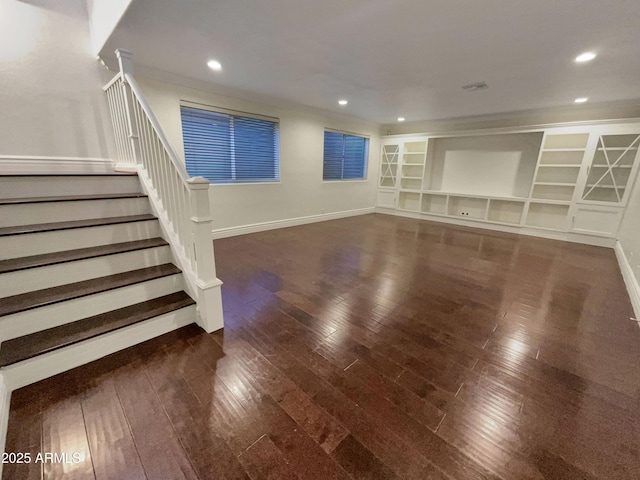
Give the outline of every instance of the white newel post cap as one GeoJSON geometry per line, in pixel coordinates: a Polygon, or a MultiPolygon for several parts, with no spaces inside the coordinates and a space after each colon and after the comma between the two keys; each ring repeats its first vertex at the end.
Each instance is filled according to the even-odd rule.
{"type": "Polygon", "coordinates": [[[133,53],[127,50],[123,49],[116,49],[115,53],[118,60],[120,72],[124,75],[125,74],[133,74],[133,53]]]}
{"type": "Polygon", "coordinates": [[[190,189],[195,190],[201,190],[208,189],[210,184],[210,180],[200,176],[195,177],[191,177],[187,180],[187,184],[188,184],[190,189]]]}

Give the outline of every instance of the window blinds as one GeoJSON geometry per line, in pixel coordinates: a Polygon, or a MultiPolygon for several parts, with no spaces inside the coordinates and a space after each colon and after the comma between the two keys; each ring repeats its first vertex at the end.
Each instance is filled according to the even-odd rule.
{"type": "Polygon", "coordinates": [[[243,183],[279,180],[279,131],[278,122],[182,106],[181,114],[186,165],[189,175],[205,177],[213,183],[243,183]]]}
{"type": "Polygon", "coordinates": [[[329,131],[325,131],[324,138],[324,155],[323,180],[343,180],[364,179],[366,175],[366,166],[368,154],[368,139],[363,137],[336,132],[329,131]]]}

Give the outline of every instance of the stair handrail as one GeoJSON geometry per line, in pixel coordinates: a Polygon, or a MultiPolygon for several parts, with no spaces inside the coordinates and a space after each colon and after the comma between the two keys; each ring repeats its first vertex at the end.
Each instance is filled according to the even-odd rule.
{"type": "Polygon", "coordinates": [[[208,333],[223,327],[220,287],[222,282],[216,278],[215,261],[211,231],[212,221],[209,200],[209,180],[202,177],[190,177],[183,163],[175,152],[133,75],[133,53],[118,48],[115,53],[118,59],[120,72],[104,87],[111,115],[118,158],[117,166],[123,169],[132,169],[136,170],[155,210],[177,261],[184,274],[187,289],[198,302],[199,322],[208,333]]]}
{"type": "Polygon", "coordinates": [[[179,160],[174,150],[170,144],[159,122],[150,107],[139,86],[132,75],[129,73],[124,73],[124,79],[126,83],[128,83],[144,112],[147,116],[164,147],[174,167],[182,180],[186,185],[190,178],[196,178],[205,180],[205,184],[210,182],[202,177],[190,177],[183,163],[179,160]]]}

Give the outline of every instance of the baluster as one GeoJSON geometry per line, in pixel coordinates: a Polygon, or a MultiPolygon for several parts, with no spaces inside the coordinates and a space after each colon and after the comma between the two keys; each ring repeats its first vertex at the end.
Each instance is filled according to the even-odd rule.
{"type": "Polygon", "coordinates": [[[128,140],[128,136],[124,127],[124,117],[123,106],[122,89],[120,82],[116,82],[113,87],[114,89],[113,93],[114,95],[115,117],[118,131],[116,135],[120,140],[122,151],[121,161],[125,164],[127,164],[129,160],[128,140]]]}
{"type": "Polygon", "coordinates": [[[142,115],[144,114],[140,109],[139,103],[134,98],[134,111],[136,124],[136,128],[138,133],[138,143],[140,151],[139,165],[140,163],[146,172],[148,171],[148,159],[146,149],[146,145],[144,141],[144,135],[142,129],[142,115]]]}
{"type": "Polygon", "coordinates": [[[140,104],[138,107],[141,113],[142,123],[142,136],[145,147],[147,159],[148,168],[147,169],[147,174],[155,189],[155,165],[153,155],[153,153],[150,142],[149,126],[149,122],[140,104]]]}
{"type": "Polygon", "coordinates": [[[163,150],[164,154],[165,164],[167,165],[168,171],[167,179],[170,193],[169,196],[171,207],[171,219],[173,228],[177,235],[179,229],[176,221],[177,219],[177,209],[176,204],[177,200],[176,195],[175,182],[174,184],[175,179],[174,174],[175,170],[167,153],[166,150],[163,150]]]}
{"type": "Polygon", "coordinates": [[[117,118],[114,105],[113,94],[112,86],[106,90],[107,100],[111,117],[114,134],[115,142],[118,158],[121,161],[123,157],[123,154],[120,141],[121,139],[118,131],[117,122],[117,118]]]}

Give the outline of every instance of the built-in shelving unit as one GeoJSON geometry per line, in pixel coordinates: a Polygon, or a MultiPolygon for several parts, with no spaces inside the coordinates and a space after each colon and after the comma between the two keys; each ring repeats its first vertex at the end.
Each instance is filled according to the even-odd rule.
{"type": "Polygon", "coordinates": [[[529,205],[526,220],[526,225],[533,227],[537,227],[558,230],[565,230],[567,226],[567,221],[570,205],[568,204],[550,203],[546,202],[544,203],[532,201],[529,205]]]}
{"type": "Polygon", "coordinates": [[[401,189],[414,190],[421,190],[423,181],[425,163],[427,146],[427,141],[412,141],[405,142],[403,146],[401,174],[401,189]]]}
{"type": "Polygon", "coordinates": [[[401,191],[399,194],[398,204],[398,208],[403,210],[416,211],[420,211],[421,193],[415,192],[401,191]]]}
{"type": "Polygon", "coordinates": [[[492,228],[549,236],[553,232],[614,238],[631,188],[638,170],[640,141],[640,123],[634,124],[577,127],[560,127],[512,132],[491,131],[485,134],[478,132],[466,135],[390,136],[383,140],[380,185],[377,204],[387,212],[396,210],[406,215],[443,221],[485,223],[492,228]]]}
{"type": "Polygon", "coordinates": [[[487,220],[491,222],[501,223],[513,225],[521,225],[525,205],[525,201],[502,200],[498,199],[490,199],[487,220]]]}
{"type": "Polygon", "coordinates": [[[552,200],[572,202],[589,139],[589,133],[561,133],[557,134],[545,134],[536,173],[530,196],[532,199],[545,200],[552,200]]]}
{"type": "Polygon", "coordinates": [[[426,213],[440,215],[447,215],[447,203],[448,199],[447,195],[423,193],[422,195],[421,212],[426,213]]]}

